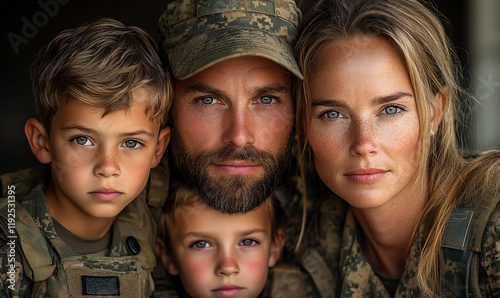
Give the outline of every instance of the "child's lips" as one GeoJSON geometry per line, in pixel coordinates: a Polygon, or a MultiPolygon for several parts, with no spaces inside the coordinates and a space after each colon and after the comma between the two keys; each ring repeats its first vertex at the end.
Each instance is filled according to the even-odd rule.
{"type": "Polygon", "coordinates": [[[101,188],[96,190],[89,192],[94,198],[100,201],[105,201],[105,202],[114,200],[121,196],[123,193],[114,189],[110,188],[101,188]]]}
{"type": "Polygon", "coordinates": [[[235,285],[226,285],[222,286],[211,291],[213,292],[219,296],[222,297],[231,297],[236,295],[242,292],[243,290],[243,288],[235,285]]]}

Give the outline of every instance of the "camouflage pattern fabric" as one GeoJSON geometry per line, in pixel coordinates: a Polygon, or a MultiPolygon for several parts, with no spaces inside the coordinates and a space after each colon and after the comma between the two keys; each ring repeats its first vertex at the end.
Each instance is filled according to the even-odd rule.
{"type": "Polygon", "coordinates": [[[153,219],[146,219],[147,207],[145,203],[145,194],[124,209],[112,226],[112,240],[108,256],[83,256],[75,255],[71,250],[59,237],[55,231],[54,226],[46,205],[43,193],[43,184],[39,184],[25,197],[19,198],[14,208],[4,197],[0,202],[2,216],[7,213],[7,209],[15,209],[16,214],[15,233],[10,233],[12,227],[5,221],[1,220],[0,269],[0,297],[45,297],[45,293],[51,297],[65,297],[82,294],[82,274],[107,276],[112,275],[117,277],[121,282],[122,297],[146,297],[151,295],[154,287],[150,273],[155,265],[155,258],[151,248],[153,219]],[[129,236],[134,236],[140,246],[140,253],[133,257],[125,245],[125,239],[129,236]],[[130,228],[130,219],[135,219],[137,226],[136,230],[130,228]],[[15,235],[16,239],[9,238],[9,235],[15,235]],[[14,264],[15,268],[10,267],[14,264]]]}
{"type": "Polygon", "coordinates": [[[298,35],[298,29],[301,13],[294,0],[261,0],[257,1],[235,0],[216,1],[212,0],[177,0],[168,4],[167,8],[159,20],[159,28],[162,35],[163,45],[166,51],[175,78],[179,80],[185,79],[210,66],[228,58],[243,56],[258,56],[267,58],[281,65],[302,80],[302,75],[294,58],[293,51],[293,45],[298,35]]]}
{"type": "MultiPolygon", "coordinates": [[[[308,229],[312,233],[305,243],[306,247],[302,256],[303,264],[312,255],[316,254],[323,257],[323,262],[317,260],[316,265],[304,268],[312,277],[321,294],[321,297],[391,297],[385,287],[368,262],[361,248],[358,237],[360,229],[354,216],[342,200],[333,194],[329,194],[321,202],[321,206],[316,214],[308,229]],[[321,289],[321,280],[331,280],[331,290],[327,293],[321,289]],[[317,269],[322,267],[326,263],[330,270],[330,275],[317,269]]],[[[481,238],[481,250],[474,253],[478,263],[478,272],[470,272],[471,276],[469,280],[471,286],[476,288],[476,295],[472,290],[469,297],[500,297],[500,205],[496,204],[481,238]]],[[[424,226],[421,226],[418,236],[412,245],[403,276],[400,280],[395,297],[422,297],[417,285],[415,268],[419,259],[424,239],[424,226]]],[[[464,267],[446,256],[443,269],[443,284],[456,284],[463,272],[457,272],[457,268],[464,267]]],[[[467,293],[456,288],[444,287],[440,297],[467,297],[467,293]]]]}
{"type": "MultiPolygon", "coordinates": [[[[282,260],[276,269],[271,270],[269,285],[266,289],[266,293],[272,293],[276,296],[287,297],[286,293],[293,290],[297,297],[322,297],[316,288],[315,283],[306,270],[302,269],[294,252],[300,231],[302,218],[302,194],[303,188],[298,173],[292,170],[284,174],[283,182],[277,188],[274,194],[280,203],[284,213],[287,240],[282,260]],[[303,293],[296,292],[302,288],[303,293]],[[284,293],[279,295],[275,293],[284,293]]],[[[166,154],[158,167],[152,169],[149,181],[140,199],[135,201],[141,202],[145,199],[151,212],[156,220],[168,193],[169,179],[168,159],[166,154]]],[[[17,198],[29,193],[38,183],[47,182],[50,176],[50,170],[48,166],[40,166],[0,176],[3,196],[7,196],[9,185],[15,185],[17,198]]],[[[175,284],[162,266],[158,265],[153,272],[155,287],[154,297],[178,297],[175,284]]],[[[134,205],[130,205],[123,211],[130,210],[134,211],[120,214],[117,219],[120,224],[120,231],[125,234],[131,227],[135,232],[138,228],[140,233],[147,234],[140,231],[140,227],[135,224],[139,215],[148,212],[144,207],[139,208],[134,205]],[[122,228],[127,224],[129,225],[126,229],[122,228]]],[[[310,214],[316,205],[311,203],[307,206],[308,218],[311,218],[310,214]]],[[[316,196],[315,189],[310,188],[310,197],[316,196]]],[[[145,238],[149,243],[153,238],[151,234],[145,238]]],[[[303,243],[310,241],[311,237],[305,237],[303,243]]],[[[22,275],[22,268],[18,268],[17,272],[22,275]]],[[[296,169],[296,164],[292,164],[291,169],[296,169]]]]}

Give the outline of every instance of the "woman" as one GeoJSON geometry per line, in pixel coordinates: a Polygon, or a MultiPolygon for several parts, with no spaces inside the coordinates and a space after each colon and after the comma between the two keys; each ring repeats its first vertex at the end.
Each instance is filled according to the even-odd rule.
{"type": "MultiPolygon", "coordinates": [[[[500,297],[500,208],[498,204],[500,193],[500,151],[493,150],[471,160],[464,159],[458,150],[454,121],[464,94],[460,89],[452,48],[437,17],[417,0],[330,0],[319,4],[306,22],[297,46],[297,56],[305,79],[298,86],[297,123],[299,140],[302,146],[303,164],[310,163],[321,180],[332,191],[323,202],[315,220],[318,224],[317,247],[330,269],[337,296],[387,296],[434,297],[466,295],[500,297]],[[454,243],[462,237],[465,243],[454,243]],[[477,224],[483,218],[483,227],[477,224]],[[467,230],[467,222],[473,225],[467,230]],[[467,231],[473,236],[467,239],[467,231]]],[[[305,261],[311,252],[310,248],[305,251],[305,261]]]]}

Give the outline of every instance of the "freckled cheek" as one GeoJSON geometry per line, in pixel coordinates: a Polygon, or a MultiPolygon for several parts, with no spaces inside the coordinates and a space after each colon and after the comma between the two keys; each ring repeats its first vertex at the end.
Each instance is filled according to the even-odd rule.
{"type": "Polygon", "coordinates": [[[386,135],[384,138],[388,144],[393,143],[392,147],[397,149],[402,156],[419,155],[419,129],[418,125],[414,125],[413,123],[409,123],[406,125],[397,127],[396,129],[391,131],[391,133],[386,135]]]}
{"type": "Polygon", "coordinates": [[[316,129],[312,127],[310,131],[309,137],[308,141],[310,145],[316,160],[331,161],[338,155],[340,154],[342,149],[347,148],[348,144],[340,139],[338,135],[334,132],[330,132],[326,130],[316,129]]]}
{"type": "Polygon", "coordinates": [[[82,171],[84,171],[88,168],[95,164],[95,157],[91,154],[87,152],[83,154],[79,154],[78,152],[67,150],[69,151],[63,152],[62,151],[56,152],[52,151],[52,166],[57,172],[62,173],[71,173],[76,176],[82,171]]]}

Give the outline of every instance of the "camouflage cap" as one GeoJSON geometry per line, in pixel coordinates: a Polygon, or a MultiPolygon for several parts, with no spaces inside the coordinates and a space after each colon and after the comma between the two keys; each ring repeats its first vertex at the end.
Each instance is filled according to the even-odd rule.
{"type": "Polygon", "coordinates": [[[177,0],[168,4],[166,11],[162,14],[159,20],[159,26],[163,41],[174,76],[181,81],[217,63],[230,58],[242,56],[260,56],[271,60],[279,64],[299,78],[303,78],[293,54],[293,47],[298,35],[298,25],[301,17],[301,13],[294,0],[177,0]]]}

